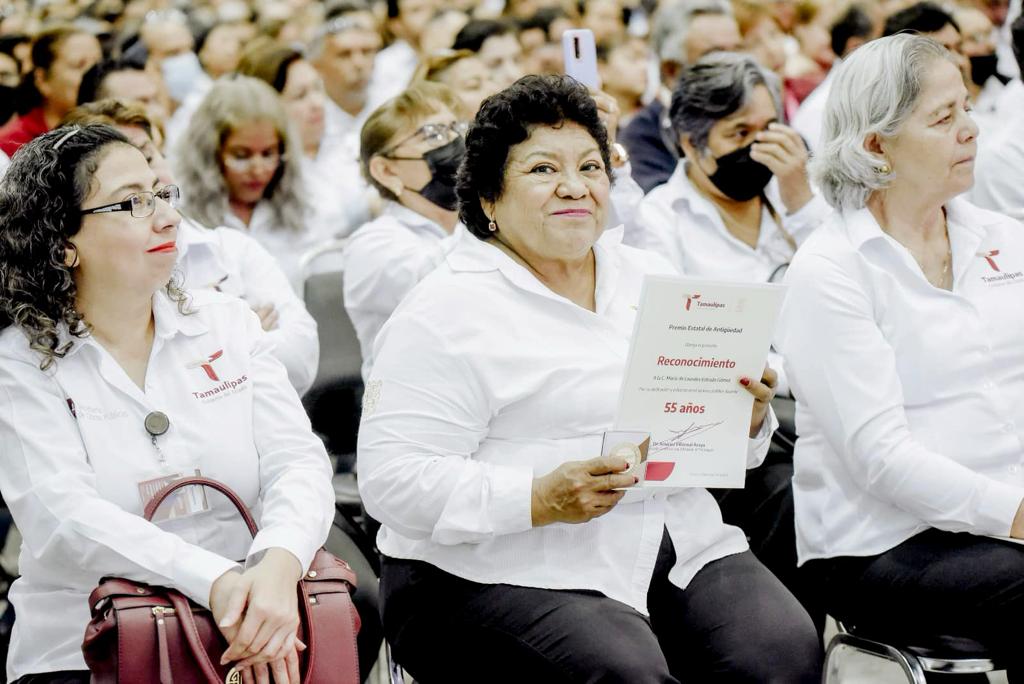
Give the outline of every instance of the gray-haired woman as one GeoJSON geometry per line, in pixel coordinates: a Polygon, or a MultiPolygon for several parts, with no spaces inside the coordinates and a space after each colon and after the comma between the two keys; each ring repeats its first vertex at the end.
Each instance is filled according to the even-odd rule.
{"type": "Polygon", "coordinates": [[[828,99],[822,149],[811,170],[837,213],[804,244],[786,275],[790,286],[778,341],[798,403],[794,485],[798,553],[807,570],[823,582],[826,606],[832,615],[886,638],[928,647],[941,635],[974,639],[1010,666],[1010,681],[1020,681],[1021,612],[1024,608],[1024,552],[1020,546],[990,537],[1024,538],[1024,346],[1024,226],[1011,218],[977,208],[956,197],[971,186],[978,129],[969,114],[969,98],[954,57],[930,38],[897,34],[862,46],[841,66],[828,99]]]}

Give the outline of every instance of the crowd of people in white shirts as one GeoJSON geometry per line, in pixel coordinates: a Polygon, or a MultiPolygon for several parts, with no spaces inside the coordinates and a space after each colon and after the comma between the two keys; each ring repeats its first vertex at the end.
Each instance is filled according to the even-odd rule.
{"type": "Polygon", "coordinates": [[[1024,286],[1024,21],[1019,0],[465,0],[296,0],[12,2],[0,9],[0,489],[13,521],[7,547],[19,553],[8,599],[16,614],[6,670],[10,682],[88,682],[80,645],[95,582],[109,574],[174,587],[215,614],[245,682],[299,682],[294,586],[327,536],[336,500],[327,450],[307,415],[331,415],[330,394],[311,393],[328,350],[304,301],[312,274],[335,274],[337,317],[348,318],[360,345],[362,417],[358,430],[356,479],[382,561],[378,577],[362,578],[360,668],[369,677],[382,637],[417,681],[470,681],[483,667],[498,681],[820,681],[825,615],[906,646],[959,636],[977,641],[1006,665],[1011,683],[1024,674],[1015,646],[1024,554],[1011,540],[1024,538],[1024,317],[1016,288],[1024,286]],[[789,286],[764,376],[735,379],[753,398],[746,486],[740,491],[690,490],[620,502],[624,465],[600,454],[600,434],[611,427],[642,276],[653,272],[789,286]],[[254,540],[219,504],[154,524],[141,519],[143,484],[197,472],[228,483],[259,515],[261,530],[254,540]],[[589,89],[563,76],[561,33],[578,27],[594,33],[601,86],[589,89]],[[171,427],[156,436],[145,425],[156,411],[171,427]]]}

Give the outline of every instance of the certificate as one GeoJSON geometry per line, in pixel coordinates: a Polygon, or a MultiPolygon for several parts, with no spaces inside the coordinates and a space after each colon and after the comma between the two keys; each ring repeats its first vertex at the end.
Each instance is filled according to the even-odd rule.
{"type": "Polygon", "coordinates": [[[643,488],[715,487],[740,489],[744,484],[753,396],[737,382],[743,377],[760,380],[786,287],[772,284],[722,282],[650,275],[645,278],[620,397],[615,429],[649,432],[651,436],[643,488]]]}

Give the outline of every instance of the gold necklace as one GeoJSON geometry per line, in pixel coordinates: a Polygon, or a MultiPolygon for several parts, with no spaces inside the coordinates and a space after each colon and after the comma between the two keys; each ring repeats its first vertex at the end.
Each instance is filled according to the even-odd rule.
{"type": "Polygon", "coordinates": [[[913,249],[906,247],[918,264],[927,281],[934,287],[942,289],[951,289],[952,282],[947,283],[947,276],[949,273],[952,259],[951,248],[947,231],[946,237],[947,243],[947,249],[943,261],[943,269],[936,283],[928,274],[925,265],[924,260],[917,255],[913,249]]]}

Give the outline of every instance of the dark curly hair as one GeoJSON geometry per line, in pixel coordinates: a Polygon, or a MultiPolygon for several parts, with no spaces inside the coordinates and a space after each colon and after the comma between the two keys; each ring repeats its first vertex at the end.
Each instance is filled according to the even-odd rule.
{"type": "Polygon", "coordinates": [[[509,150],[527,139],[536,126],[557,126],[566,122],[577,123],[588,131],[598,145],[606,171],[611,181],[608,137],[604,124],[600,121],[596,104],[586,88],[570,77],[562,75],[528,75],[484,101],[466,136],[466,155],[460,167],[457,180],[460,219],[472,234],[481,239],[488,239],[492,234],[488,229],[489,220],[481,208],[480,200],[495,201],[502,195],[509,150]]]}
{"type": "MultiPolygon", "coordinates": [[[[71,269],[65,263],[66,250],[71,246],[70,240],[81,228],[80,207],[90,191],[94,175],[108,146],[120,144],[131,145],[113,126],[95,124],[81,127],[62,127],[38,137],[18,150],[0,185],[0,331],[12,325],[22,329],[28,335],[30,348],[42,354],[40,368],[44,371],[70,350],[72,341],[60,344],[59,325],[65,324],[70,335],[81,339],[89,333],[89,327],[75,307],[77,290],[71,269]]],[[[182,293],[171,285],[174,298],[181,304],[182,293]]]]}

